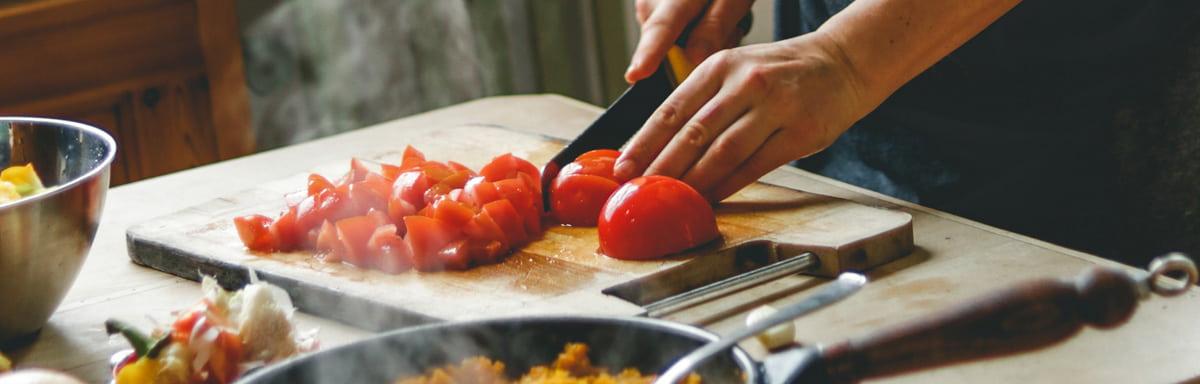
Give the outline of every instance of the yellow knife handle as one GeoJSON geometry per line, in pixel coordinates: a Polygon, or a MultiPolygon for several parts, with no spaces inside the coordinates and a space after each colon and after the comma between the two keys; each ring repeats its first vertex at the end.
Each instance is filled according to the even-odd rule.
{"type": "Polygon", "coordinates": [[[680,47],[676,45],[672,45],[668,51],[666,57],[665,66],[671,78],[672,85],[677,87],[694,70],[695,66],[689,61],[680,47]]]}

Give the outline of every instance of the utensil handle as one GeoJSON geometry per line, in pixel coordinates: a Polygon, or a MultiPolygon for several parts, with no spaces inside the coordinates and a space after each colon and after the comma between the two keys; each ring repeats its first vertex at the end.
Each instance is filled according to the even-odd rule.
{"type": "Polygon", "coordinates": [[[831,382],[856,382],[862,379],[976,359],[1010,354],[1044,347],[1066,339],[1087,325],[1102,328],[1114,327],[1128,320],[1136,307],[1139,296],[1138,281],[1124,271],[1108,268],[1094,268],[1071,280],[1046,279],[1034,281],[979,298],[945,312],[827,347],[821,352],[826,374],[831,382]]]}

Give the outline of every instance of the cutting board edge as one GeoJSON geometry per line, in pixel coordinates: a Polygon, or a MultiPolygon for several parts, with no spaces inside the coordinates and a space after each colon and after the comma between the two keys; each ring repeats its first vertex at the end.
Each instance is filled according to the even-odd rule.
{"type": "MultiPolygon", "coordinates": [[[[295,307],[304,312],[317,315],[371,331],[377,332],[416,325],[445,321],[444,319],[402,309],[389,304],[354,295],[340,295],[334,290],[263,270],[253,270],[258,279],[277,286],[288,293],[295,307]],[[332,306],[317,303],[337,303],[332,306]]],[[[239,289],[250,283],[250,269],[242,265],[212,258],[197,257],[189,253],[181,255],[195,265],[165,262],[169,247],[149,237],[134,238],[140,226],[130,227],[126,234],[127,249],[132,263],[193,281],[199,281],[202,275],[212,276],[226,290],[239,289]]]]}

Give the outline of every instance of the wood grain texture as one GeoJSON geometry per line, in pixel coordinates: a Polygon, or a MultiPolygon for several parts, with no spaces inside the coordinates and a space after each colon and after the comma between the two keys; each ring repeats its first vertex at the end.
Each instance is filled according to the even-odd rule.
{"type": "MultiPolygon", "coordinates": [[[[761,184],[751,186],[717,208],[719,226],[724,240],[675,257],[653,261],[623,261],[599,255],[596,228],[551,227],[537,240],[525,246],[499,264],[460,271],[390,275],[338,263],[323,263],[308,252],[253,254],[244,249],[231,223],[234,216],[256,213],[275,214],[283,209],[283,195],[302,189],[308,173],[302,173],[135,226],[127,234],[133,261],[186,278],[197,279],[197,271],[216,276],[230,288],[244,284],[246,267],[287,289],[302,310],[341,320],[364,328],[381,330],[435,319],[460,320],[489,316],[560,313],[632,315],[641,311],[637,306],[604,296],[602,289],[672,268],[695,268],[694,263],[710,263],[709,257],[696,257],[724,246],[760,238],[785,240],[797,246],[796,251],[813,251],[829,262],[825,269],[838,268],[838,261],[874,257],[891,258],[909,253],[912,242],[911,216],[904,213],[878,209],[843,200],[761,184]]],[[[404,131],[393,152],[363,154],[363,158],[398,163],[403,146],[411,144],[432,159],[455,160],[477,169],[505,151],[538,163],[546,162],[563,144],[545,137],[483,125],[467,125],[452,127],[428,126],[404,131]]],[[[347,170],[349,159],[316,167],[314,171],[334,179],[347,170]]]]}

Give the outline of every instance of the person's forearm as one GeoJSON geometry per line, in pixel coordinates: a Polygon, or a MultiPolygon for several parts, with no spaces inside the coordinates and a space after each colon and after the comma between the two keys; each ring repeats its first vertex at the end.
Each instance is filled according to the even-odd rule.
{"type": "Polygon", "coordinates": [[[840,51],[847,64],[860,80],[864,99],[874,107],[901,86],[966,42],[1016,5],[1020,0],[857,0],[830,19],[816,31],[826,35],[840,51]]]}

